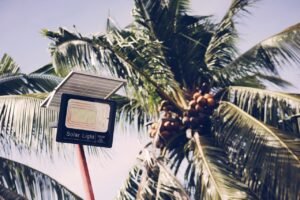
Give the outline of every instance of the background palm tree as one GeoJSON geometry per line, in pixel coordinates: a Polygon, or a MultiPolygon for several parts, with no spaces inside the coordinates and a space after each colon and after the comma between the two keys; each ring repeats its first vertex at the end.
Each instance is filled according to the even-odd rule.
{"type": "MultiPolygon", "coordinates": [[[[13,151],[18,151],[25,155],[29,154],[40,155],[46,152],[51,156],[56,146],[53,141],[52,131],[49,127],[49,123],[56,119],[57,115],[56,111],[43,109],[39,106],[43,98],[47,96],[47,92],[52,91],[57,84],[61,81],[61,78],[53,75],[49,75],[34,73],[28,75],[20,73],[20,69],[11,57],[6,54],[2,57],[0,64],[0,113],[0,123],[1,127],[0,132],[0,144],[2,150],[0,160],[0,196],[4,199],[34,199],[81,199],[79,197],[50,177],[41,172],[22,164],[1,156],[11,155],[13,151]]],[[[40,72],[45,71],[46,66],[39,69],[40,72]]]]}
{"type": "Polygon", "coordinates": [[[60,28],[58,32],[44,30],[44,34],[54,41],[51,46],[54,69],[61,75],[66,75],[75,65],[83,70],[102,67],[109,70],[114,75],[128,80],[127,92],[128,102],[120,106],[120,119],[143,125],[145,121],[152,121],[150,136],[154,138],[139,155],[137,164],[130,173],[128,179],[118,195],[117,199],[292,199],[300,198],[299,169],[300,165],[299,154],[299,126],[293,122],[299,113],[300,103],[299,96],[265,90],[265,82],[271,82],[284,87],[289,83],[281,79],[278,73],[279,68],[288,64],[298,65],[300,56],[300,24],[295,25],[260,42],[244,53],[239,55],[236,45],[238,34],[236,27],[237,20],[246,13],[255,0],[233,0],[229,9],[221,21],[215,24],[209,16],[191,16],[187,14],[189,0],[153,1],[135,0],[135,6],[133,10],[134,22],[122,30],[115,26],[109,18],[107,25],[107,33],[103,35],[95,35],[90,38],[60,28]]]}

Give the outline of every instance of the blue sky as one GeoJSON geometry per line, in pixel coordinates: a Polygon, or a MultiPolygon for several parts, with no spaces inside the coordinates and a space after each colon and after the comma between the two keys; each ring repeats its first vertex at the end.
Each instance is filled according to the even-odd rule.
{"type": "MultiPolygon", "coordinates": [[[[79,0],[51,0],[46,1],[36,0],[0,0],[0,57],[3,53],[7,53],[14,58],[24,72],[29,72],[50,62],[50,55],[48,50],[49,40],[41,36],[40,31],[44,28],[55,30],[60,26],[68,28],[72,30],[75,24],[77,30],[85,35],[89,35],[93,33],[104,32],[107,16],[110,15],[122,27],[128,24],[131,20],[130,12],[133,6],[133,0],[91,0],[87,1],[79,0]]],[[[242,19],[238,27],[241,33],[241,38],[239,42],[239,46],[242,52],[249,48],[259,41],[265,38],[281,31],[287,27],[300,22],[300,0],[266,0],[258,3],[251,9],[252,14],[242,19]]],[[[125,177],[129,167],[133,161],[133,157],[137,152],[137,145],[139,148],[142,144],[136,145],[136,138],[119,139],[125,141],[115,145],[111,151],[115,154],[112,159],[103,161],[104,164],[100,167],[97,159],[92,159],[90,165],[95,192],[98,198],[95,199],[112,199],[125,177]]],[[[63,166],[50,167],[44,163],[38,163],[40,167],[79,194],[83,194],[80,181],[80,175],[76,174],[76,168],[73,163],[67,163],[63,166]]],[[[216,20],[220,19],[230,4],[230,0],[192,0],[190,13],[201,15],[216,15],[216,20]]],[[[296,83],[300,76],[300,69],[294,70],[293,73],[283,73],[289,81],[289,78],[296,83]]],[[[28,163],[32,165],[36,162],[29,159],[28,163]]]]}
{"type": "MultiPolygon", "coordinates": [[[[41,36],[40,31],[44,28],[55,30],[60,26],[72,29],[75,24],[78,31],[87,35],[98,32],[104,32],[107,16],[110,14],[121,27],[129,23],[132,19],[130,15],[133,4],[133,0],[91,0],[87,1],[79,0],[54,0],[48,1],[28,0],[24,1],[16,0],[0,0],[0,55],[6,52],[13,57],[22,68],[24,72],[29,72],[51,61],[48,49],[49,40],[41,36]]],[[[299,0],[265,0],[256,4],[252,10],[252,15],[244,18],[240,24],[239,28],[242,37],[240,42],[240,46],[242,50],[249,48],[257,42],[265,38],[282,30],[287,27],[300,21],[300,16],[299,12],[300,4],[299,0]]],[[[217,16],[216,20],[221,17],[230,4],[230,0],[191,0],[191,11],[193,14],[204,15],[212,14],[217,16]]]]}

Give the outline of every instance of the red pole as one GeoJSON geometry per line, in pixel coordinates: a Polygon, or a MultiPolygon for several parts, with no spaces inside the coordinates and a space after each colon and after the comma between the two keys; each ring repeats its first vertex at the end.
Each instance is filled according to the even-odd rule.
{"type": "Polygon", "coordinates": [[[86,194],[86,200],[95,200],[93,191],[88,168],[85,155],[84,152],[83,146],[78,144],[76,144],[76,151],[79,163],[81,173],[83,182],[84,189],[86,194]]]}

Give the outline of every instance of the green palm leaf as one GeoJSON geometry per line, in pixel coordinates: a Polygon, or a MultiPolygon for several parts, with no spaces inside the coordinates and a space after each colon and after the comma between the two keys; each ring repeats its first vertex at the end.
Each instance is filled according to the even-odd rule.
{"type": "Polygon", "coordinates": [[[117,198],[118,199],[153,199],[164,200],[169,199],[188,200],[189,198],[181,184],[168,168],[160,159],[156,159],[149,151],[143,150],[139,157],[139,164],[134,166],[133,170],[129,173],[129,177],[125,184],[121,189],[117,198]]]}
{"type": "Polygon", "coordinates": [[[236,40],[238,36],[236,28],[236,22],[237,18],[241,16],[244,13],[248,12],[246,8],[258,0],[232,0],[230,7],[225,15],[221,21],[216,28],[209,44],[206,51],[205,56],[205,61],[209,69],[213,69],[217,68],[217,69],[225,67],[233,61],[237,55],[237,50],[235,44],[236,44],[236,40]]]}
{"type": "Polygon", "coordinates": [[[18,96],[10,95],[8,96],[1,96],[0,99],[0,128],[2,137],[7,138],[13,138],[16,143],[26,147],[30,147],[36,151],[43,151],[47,152],[52,150],[54,143],[53,145],[54,132],[55,130],[50,128],[50,123],[57,120],[57,111],[40,107],[41,101],[43,100],[28,96],[18,96]]]}
{"type": "MultiPolygon", "coordinates": [[[[50,177],[46,175],[41,172],[22,164],[0,157],[0,192],[1,190],[1,185],[10,190],[16,192],[20,195],[24,196],[28,199],[51,199],[55,200],[68,199],[76,200],[81,198],[56,181],[50,177]]],[[[18,199],[23,199],[22,197],[18,199]]]]}
{"type": "MultiPolygon", "coordinates": [[[[224,153],[221,149],[214,145],[212,139],[206,136],[199,136],[199,132],[195,132],[192,143],[193,155],[193,162],[195,172],[191,173],[196,175],[189,178],[193,178],[196,184],[195,187],[196,192],[195,199],[200,199],[256,199],[255,195],[251,194],[248,190],[246,186],[239,181],[239,177],[233,173],[233,169],[229,166],[226,160],[224,153]]],[[[190,180],[187,181],[190,183],[190,180]]]]}
{"type": "Polygon", "coordinates": [[[136,199],[136,196],[137,194],[140,181],[140,177],[143,169],[138,165],[137,165],[133,167],[129,173],[129,175],[127,179],[117,195],[116,199],[125,200],[132,200],[136,199]]]}
{"type": "Polygon", "coordinates": [[[231,84],[234,86],[239,86],[250,87],[255,88],[266,89],[266,85],[270,84],[273,85],[278,86],[282,88],[285,88],[292,85],[291,83],[277,76],[267,75],[262,74],[260,73],[256,73],[256,74],[245,76],[235,80],[234,83],[231,84]]]}
{"type": "Polygon", "coordinates": [[[272,128],[268,128],[266,125],[252,117],[242,110],[233,104],[228,102],[222,102],[219,107],[215,117],[214,131],[218,142],[226,152],[231,166],[235,167],[235,171],[253,192],[257,193],[261,199],[297,199],[300,197],[299,178],[300,173],[299,141],[286,135],[282,138],[282,134],[279,130],[272,128]]]}
{"type": "Polygon", "coordinates": [[[293,131],[288,127],[292,126],[291,121],[289,121],[290,117],[300,113],[300,98],[285,93],[272,91],[253,88],[233,86],[228,88],[228,99],[245,111],[251,115],[267,124],[277,127],[281,127],[287,130],[291,130],[293,133],[294,131],[299,138],[299,130],[296,129],[293,131]],[[285,124],[279,124],[283,123],[284,120],[285,124]]]}
{"type": "MultiPolygon", "coordinates": [[[[56,129],[52,127],[58,121],[58,111],[55,109],[39,107],[47,94],[43,93],[32,93],[34,94],[0,96],[0,144],[4,151],[4,153],[8,155],[12,148],[10,143],[15,143],[17,148],[27,153],[35,152],[38,155],[45,153],[51,157],[58,152],[64,156],[68,153],[73,152],[73,145],[67,144],[69,145],[61,144],[55,142],[56,133],[56,129]]],[[[88,152],[93,155],[98,155],[99,149],[93,147],[89,147],[88,152]]]]}
{"type": "Polygon", "coordinates": [[[279,68],[283,65],[292,65],[300,63],[299,50],[300,52],[300,25],[296,24],[277,34],[271,37],[266,39],[259,43],[230,63],[224,68],[220,69],[216,69],[212,72],[216,74],[216,79],[226,85],[230,84],[235,82],[235,80],[245,76],[252,75],[258,72],[262,72],[262,71],[266,74],[277,75],[279,68]]]}
{"type": "MultiPolygon", "coordinates": [[[[156,104],[153,104],[141,101],[141,99],[147,100],[151,96],[155,98],[157,103],[157,96],[159,95],[172,102],[180,109],[186,107],[186,103],[183,99],[183,93],[174,79],[173,75],[169,68],[165,63],[158,47],[160,43],[156,41],[151,41],[147,36],[140,33],[133,34],[127,31],[114,31],[107,35],[97,37],[92,40],[85,38],[77,38],[77,40],[72,40],[59,44],[57,48],[53,50],[54,66],[59,72],[60,69],[65,70],[61,75],[63,75],[72,68],[74,67],[74,63],[82,63],[81,66],[94,67],[90,65],[86,63],[92,63],[94,56],[92,55],[97,55],[97,62],[109,69],[111,72],[119,77],[126,78],[128,81],[128,85],[135,89],[130,89],[130,92],[128,96],[132,96],[130,93],[134,92],[134,96],[138,97],[137,99],[141,104],[144,110],[150,111],[150,113],[157,113],[157,107],[152,107],[156,104]],[[142,56],[145,54],[150,56],[142,56]]],[[[45,34],[49,37],[55,33],[45,31],[45,34]]]]}
{"type": "Polygon", "coordinates": [[[143,29],[152,39],[161,41],[162,51],[165,60],[174,74],[175,80],[185,87],[191,89],[195,88],[199,82],[204,81],[209,78],[205,72],[207,69],[206,65],[203,60],[206,49],[211,37],[212,25],[208,16],[191,16],[187,14],[189,1],[184,0],[166,1],[168,2],[154,0],[148,1],[140,0],[136,0],[134,11],[135,23],[138,29],[143,29]]]}
{"type": "Polygon", "coordinates": [[[62,79],[56,76],[50,75],[31,74],[29,75],[22,74],[18,74],[16,75],[4,75],[0,76],[0,95],[19,94],[24,94],[38,92],[42,92],[42,93],[51,91],[60,83],[62,79]]]}
{"type": "Polygon", "coordinates": [[[173,33],[177,33],[177,25],[181,23],[178,22],[182,15],[186,14],[188,10],[189,0],[180,0],[166,1],[152,0],[148,1],[144,0],[135,0],[135,6],[133,15],[135,18],[135,22],[139,24],[142,27],[146,28],[149,32],[149,36],[153,38],[153,39],[157,39],[161,41],[167,41],[169,36],[173,33]]]}
{"type": "Polygon", "coordinates": [[[1,76],[3,74],[15,74],[19,73],[20,70],[19,67],[11,57],[6,54],[4,54],[1,59],[0,62],[0,72],[1,76]]]}
{"type": "Polygon", "coordinates": [[[52,63],[48,64],[47,64],[41,67],[36,70],[35,70],[29,74],[44,74],[42,75],[46,74],[51,75],[56,75],[54,68],[52,64],[52,63]]]}

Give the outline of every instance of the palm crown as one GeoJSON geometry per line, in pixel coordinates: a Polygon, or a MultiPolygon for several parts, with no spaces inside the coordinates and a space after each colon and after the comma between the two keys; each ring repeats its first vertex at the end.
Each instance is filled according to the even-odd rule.
{"type": "Polygon", "coordinates": [[[124,29],[117,28],[109,18],[107,24],[107,33],[89,38],[62,28],[57,32],[42,30],[53,42],[50,48],[53,59],[53,67],[58,75],[65,76],[71,69],[78,68],[82,70],[108,71],[115,76],[125,78],[128,82],[126,89],[126,97],[115,98],[119,103],[119,119],[143,125],[147,121],[151,121],[148,132],[153,139],[141,152],[124,186],[119,192],[118,199],[253,199],[257,198],[268,199],[296,199],[300,198],[299,179],[299,127],[294,123],[300,108],[300,100],[298,95],[265,90],[264,83],[268,81],[283,86],[289,83],[278,76],[278,68],[287,63],[299,64],[300,40],[300,25],[295,25],[257,44],[240,56],[235,45],[238,35],[236,28],[236,21],[256,0],[233,0],[230,8],[219,23],[213,23],[210,16],[191,16],[187,14],[189,0],[156,1],[135,0],[135,7],[133,11],[134,21],[124,29]]]}

